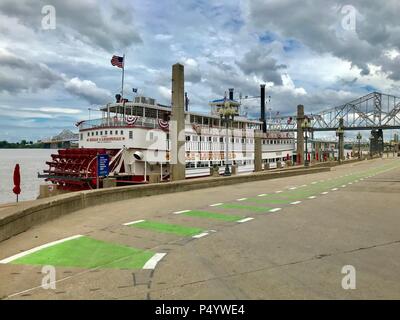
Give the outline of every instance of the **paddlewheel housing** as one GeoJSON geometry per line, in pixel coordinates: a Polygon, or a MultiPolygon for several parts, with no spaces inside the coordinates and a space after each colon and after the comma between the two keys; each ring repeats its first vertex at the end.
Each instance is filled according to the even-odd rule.
{"type": "Polygon", "coordinates": [[[108,154],[110,159],[110,172],[113,171],[116,161],[112,161],[118,154],[120,150],[116,149],[96,149],[78,148],[76,149],[60,149],[57,154],[52,154],[51,156],[52,160],[45,163],[49,166],[49,170],[43,170],[46,175],[46,181],[49,181],[57,185],[59,189],[74,191],[93,189],[96,189],[97,177],[97,155],[102,154],[108,154]]]}

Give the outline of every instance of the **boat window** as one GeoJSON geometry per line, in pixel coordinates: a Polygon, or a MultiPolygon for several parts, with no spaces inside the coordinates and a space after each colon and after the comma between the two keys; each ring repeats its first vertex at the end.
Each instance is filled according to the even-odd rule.
{"type": "Polygon", "coordinates": [[[151,118],[156,118],[157,116],[157,110],[152,108],[146,108],[145,112],[146,116],[146,117],[151,118]]]}
{"type": "Polygon", "coordinates": [[[186,141],[190,141],[191,139],[189,138],[191,137],[187,135],[186,137],[186,141]]]}
{"type": "Polygon", "coordinates": [[[133,139],[133,131],[129,131],[129,139],[133,139]]]}
{"type": "Polygon", "coordinates": [[[108,133],[107,129],[105,132],[105,135],[109,134],[108,133]]]}
{"type": "Polygon", "coordinates": [[[80,140],[83,140],[83,134],[80,134],[80,140]]]}
{"type": "Polygon", "coordinates": [[[96,131],[96,137],[98,135],[98,131],[96,131]]]}
{"type": "Polygon", "coordinates": [[[118,131],[116,129],[115,134],[116,135],[118,135],[118,131]]]}
{"type": "Polygon", "coordinates": [[[100,135],[103,135],[103,133],[104,132],[100,131],[100,135]]]}
{"type": "Polygon", "coordinates": [[[123,135],[123,131],[122,130],[120,131],[121,135],[123,135]]]}

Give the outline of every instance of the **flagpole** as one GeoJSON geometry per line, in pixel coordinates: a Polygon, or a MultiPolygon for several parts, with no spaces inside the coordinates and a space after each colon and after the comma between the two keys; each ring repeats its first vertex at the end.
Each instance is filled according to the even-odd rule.
{"type": "MultiPolygon", "coordinates": [[[[123,54],[123,58],[122,73],[122,82],[121,93],[122,99],[124,99],[123,94],[124,96],[124,75],[125,59],[125,54],[123,54]]],[[[125,118],[125,103],[123,103],[123,121],[125,118]]]]}
{"type": "Polygon", "coordinates": [[[123,56],[122,74],[122,80],[121,95],[123,99],[124,85],[124,74],[125,58],[125,53],[123,56]]]}

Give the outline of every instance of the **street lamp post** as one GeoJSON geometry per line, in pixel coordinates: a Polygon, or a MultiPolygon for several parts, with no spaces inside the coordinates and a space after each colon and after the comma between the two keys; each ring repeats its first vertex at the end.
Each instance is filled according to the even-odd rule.
{"type": "Polygon", "coordinates": [[[383,139],[380,135],[377,140],[378,140],[378,151],[380,156],[382,156],[383,151],[382,148],[383,144],[382,146],[383,139]]]}
{"type": "Polygon", "coordinates": [[[311,131],[311,127],[308,118],[305,118],[305,119],[301,125],[302,128],[304,133],[305,143],[305,151],[304,166],[307,167],[309,166],[308,155],[308,132],[311,131]]]}
{"type": "Polygon", "coordinates": [[[233,122],[235,114],[235,110],[229,107],[225,107],[227,108],[221,108],[219,112],[220,113],[221,123],[225,121],[226,129],[226,134],[225,163],[225,167],[224,176],[230,176],[231,174],[228,162],[229,162],[228,151],[229,153],[229,124],[233,122]]]}
{"type": "Polygon", "coordinates": [[[336,130],[336,134],[338,137],[338,160],[339,164],[341,164],[343,156],[342,151],[342,141],[344,132],[344,128],[343,130],[342,126],[339,126],[336,130]]]}
{"type": "Polygon", "coordinates": [[[359,133],[361,132],[359,132],[356,137],[358,141],[358,158],[361,159],[361,143],[362,135],[359,133]]]}

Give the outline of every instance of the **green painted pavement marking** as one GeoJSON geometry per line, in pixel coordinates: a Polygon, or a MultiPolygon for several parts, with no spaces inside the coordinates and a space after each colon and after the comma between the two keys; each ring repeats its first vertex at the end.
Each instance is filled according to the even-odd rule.
{"type": "Polygon", "coordinates": [[[237,221],[242,219],[246,217],[242,216],[239,216],[226,214],[210,212],[206,211],[200,211],[192,210],[183,214],[186,215],[191,216],[204,218],[217,219],[227,221],[237,221]]]}
{"type": "Polygon", "coordinates": [[[264,212],[268,211],[273,208],[265,207],[261,207],[245,205],[233,204],[223,204],[225,205],[221,205],[220,208],[235,209],[240,209],[253,211],[260,212],[264,212]]]}
{"type": "Polygon", "coordinates": [[[46,248],[13,261],[12,264],[41,265],[50,265],[64,267],[74,267],[90,269],[95,268],[118,268],[141,269],[145,264],[154,254],[154,252],[142,250],[126,246],[106,242],[83,236],[79,238],[71,240],[46,248]]]}
{"type": "Polygon", "coordinates": [[[181,236],[191,236],[199,234],[203,232],[205,230],[198,228],[192,227],[188,227],[180,225],[170,224],[151,221],[145,221],[131,225],[131,227],[135,227],[156,231],[175,234],[181,236]]]}
{"type": "Polygon", "coordinates": [[[284,199],[278,198],[280,199],[270,198],[262,198],[264,199],[256,198],[248,198],[247,201],[252,202],[263,203],[280,204],[285,204],[290,202],[289,199],[284,199]]]}

